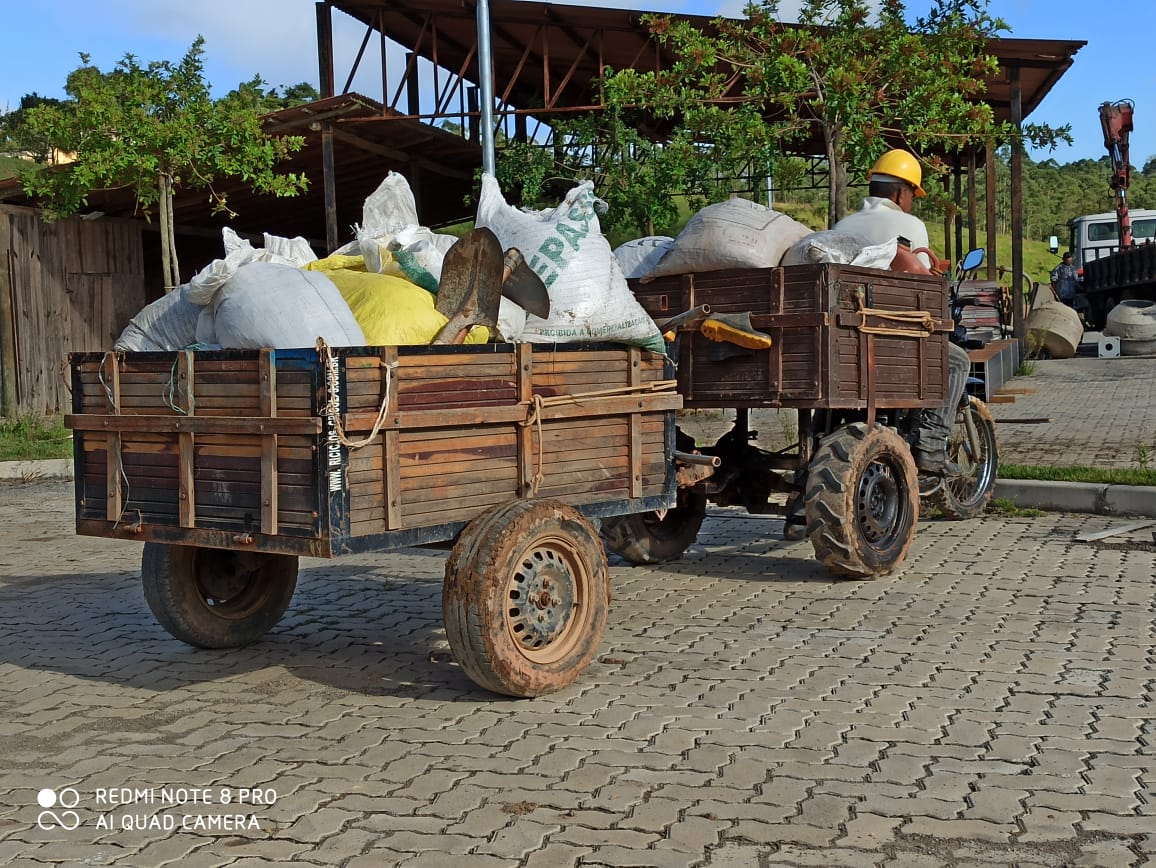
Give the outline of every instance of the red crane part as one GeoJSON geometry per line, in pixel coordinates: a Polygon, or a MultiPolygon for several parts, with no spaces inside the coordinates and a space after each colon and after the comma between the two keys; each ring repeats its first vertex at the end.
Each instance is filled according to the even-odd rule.
{"type": "Polygon", "coordinates": [[[1116,203],[1120,249],[1130,249],[1133,245],[1133,241],[1126,193],[1130,179],[1129,148],[1128,139],[1133,127],[1133,115],[1134,103],[1130,100],[1123,100],[1113,103],[1105,102],[1101,104],[1099,111],[1104,137],[1104,142],[1112,163],[1112,172],[1109,181],[1116,203]]]}

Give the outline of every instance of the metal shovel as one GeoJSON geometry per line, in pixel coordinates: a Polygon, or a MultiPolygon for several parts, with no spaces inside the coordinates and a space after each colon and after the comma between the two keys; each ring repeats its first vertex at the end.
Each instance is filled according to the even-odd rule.
{"type": "Polygon", "coordinates": [[[473,327],[481,325],[492,329],[496,326],[502,290],[503,256],[501,245],[492,231],[486,228],[478,228],[471,231],[456,242],[445,254],[435,305],[437,310],[447,317],[448,321],[435,336],[431,344],[462,344],[473,327]]]}

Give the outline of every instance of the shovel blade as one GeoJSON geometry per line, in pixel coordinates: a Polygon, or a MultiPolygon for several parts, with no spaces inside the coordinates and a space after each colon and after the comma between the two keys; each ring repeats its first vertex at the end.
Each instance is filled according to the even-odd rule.
{"type": "Polygon", "coordinates": [[[437,310],[447,317],[450,322],[435,339],[435,343],[460,343],[471,328],[482,325],[492,328],[496,326],[502,286],[503,255],[500,243],[492,231],[486,228],[479,228],[471,231],[456,242],[445,255],[435,305],[437,310]],[[445,334],[451,325],[454,335],[445,334]]]}
{"type": "Polygon", "coordinates": [[[548,318],[550,313],[550,299],[546,286],[538,275],[530,268],[517,248],[511,248],[505,253],[503,276],[502,295],[520,306],[529,313],[543,319],[548,318]]]}

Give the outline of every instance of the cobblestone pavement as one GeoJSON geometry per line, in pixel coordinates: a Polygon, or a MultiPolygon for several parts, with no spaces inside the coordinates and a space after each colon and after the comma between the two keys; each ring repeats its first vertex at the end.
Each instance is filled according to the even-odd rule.
{"type": "Polygon", "coordinates": [[[614,566],[611,623],[595,664],[567,691],[535,700],[508,700],[476,690],[452,661],[439,620],[443,553],[421,550],[304,562],[297,596],[285,621],[261,643],[239,651],[201,652],[174,641],[153,621],[139,591],[137,544],[74,537],[69,484],[41,482],[0,487],[0,864],[245,866],[275,863],[452,868],[603,866],[1094,866],[1156,866],[1155,557],[1150,528],[1085,544],[1075,536],[1116,526],[1110,518],[1081,515],[923,523],[902,571],[874,582],[834,582],[810,556],[809,546],[778,540],[779,522],[730,511],[713,512],[686,559],[663,568],[614,566]]]}
{"type": "MultiPolygon", "coordinates": [[[[1037,360],[1032,374],[1014,378],[1005,384],[1006,394],[1016,393],[1012,403],[993,403],[988,406],[996,420],[1001,463],[1037,466],[1064,466],[1079,465],[1118,468],[1156,467],[1156,357],[1124,357],[1113,359],[1080,357],[1064,360],[1037,360]]],[[[751,412],[751,427],[759,432],[758,445],[768,449],[782,449],[798,440],[794,411],[758,410],[751,412]]],[[[700,443],[712,443],[730,428],[734,412],[727,410],[685,411],[679,425],[700,443]]]]}

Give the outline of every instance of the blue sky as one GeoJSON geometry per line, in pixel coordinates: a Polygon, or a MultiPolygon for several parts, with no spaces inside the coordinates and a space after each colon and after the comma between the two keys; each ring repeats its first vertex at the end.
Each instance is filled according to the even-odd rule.
{"type": "MultiPolygon", "coordinates": [[[[203,0],[199,3],[177,0],[55,0],[51,26],[38,5],[6,0],[6,25],[0,32],[0,108],[13,109],[27,92],[60,97],[67,73],[79,65],[79,53],[86,52],[100,69],[110,69],[128,51],[143,62],[180,59],[198,33],[205,37],[206,77],[220,94],[257,74],[274,86],[318,81],[315,44],[315,6],[312,0],[203,0]]],[[[1141,165],[1156,152],[1156,5],[1150,0],[1100,6],[1075,0],[992,0],[990,10],[1010,24],[1012,37],[1087,41],[1072,67],[1029,120],[1057,125],[1071,124],[1075,143],[1049,154],[1061,163],[1083,158],[1099,158],[1104,152],[1097,111],[1100,102],[1129,98],[1136,102],[1135,129],[1131,136],[1133,164],[1141,165]]],[[[740,15],[745,0],[622,0],[604,5],[687,13],[740,15]]],[[[335,15],[336,37],[354,53],[363,29],[341,14],[335,15]]],[[[924,12],[927,0],[907,0],[911,12],[924,12]]],[[[339,85],[346,73],[338,62],[339,85]]],[[[354,87],[374,96],[372,88],[354,87]]],[[[1035,160],[1050,155],[1036,152],[1035,160]]]]}

